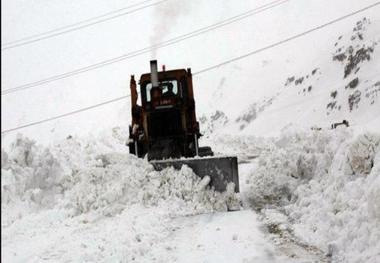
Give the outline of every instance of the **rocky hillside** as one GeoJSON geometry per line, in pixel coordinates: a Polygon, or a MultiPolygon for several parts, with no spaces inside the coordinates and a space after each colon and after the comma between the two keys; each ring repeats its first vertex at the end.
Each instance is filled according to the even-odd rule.
{"type": "Polygon", "coordinates": [[[304,128],[330,128],[332,123],[339,123],[346,120],[350,126],[372,126],[380,109],[380,60],[379,47],[380,39],[376,27],[380,26],[378,21],[372,23],[369,18],[363,17],[344,33],[336,36],[336,41],[331,44],[331,49],[321,54],[320,64],[311,65],[302,72],[296,72],[285,79],[282,86],[277,88],[276,92],[259,100],[249,97],[243,102],[247,107],[236,117],[231,118],[222,108],[218,109],[212,114],[202,116],[201,120],[205,135],[215,132],[223,133],[232,131],[237,133],[263,135],[278,131],[290,125],[302,126],[304,128]]]}

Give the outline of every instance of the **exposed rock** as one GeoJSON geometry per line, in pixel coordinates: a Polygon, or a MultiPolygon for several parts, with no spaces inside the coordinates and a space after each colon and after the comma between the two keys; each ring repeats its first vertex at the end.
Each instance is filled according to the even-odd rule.
{"type": "Polygon", "coordinates": [[[334,61],[337,61],[341,62],[345,60],[347,56],[346,57],[345,53],[339,53],[341,54],[334,55],[333,58],[334,61]]]}
{"type": "Polygon", "coordinates": [[[348,76],[353,72],[357,73],[360,69],[359,64],[365,61],[369,61],[371,58],[371,53],[373,53],[376,42],[371,43],[367,42],[368,43],[363,43],[364,39],[364,32],[366,28],[365,26],[371,22],[364,17],[363,19],[357,22],[353,30],[354,34],[350,38],[353,43],[346,48],[342,47],[337,48],[333,56],[333,61],[338,61],[343,63],[344,67],[344,79],[348,76]]]}
{"type": "Polygon", "coordinates": [[[369,61],[371,58],[370,54],[373,53],[374,49],[373,47],[362,47],[354,53],[355,52],[348,52],[350,53],[348,57],[347,62],[345,66],[344,73],[344,78],[346,78],[353,70],[357,68],[357,65],[366,60],[369,61]]]}
{"type": "Polygon", "coordinates": [[[365,89],[365,97],[370,100],[370,104],[373,105],[375,102],[380,96],[380,80],[373,85],[365,89]]]}
{"type": "Polygon", "coordinates": [[[314,68],[316,69],[312,70],[312,75],[316,75],[315,74],[318,70],[318,68],[314,68]]]}
{"type": "Polygon", "coordinates": [[[347,86],[345,88],[355,89],[359,83],[359,80],[357,76],[356,78],[349,82],[347,86]]]}
{"type": "Polygon", "coordinates": [[[293,76],[291,77],[289,77],[286,81],[285,86],[287,86],[295,80],[295,77],[293,76]]]}
{"type": "Polygon", "coordinates": [[[329,102],[326,107],[328,110],[330,108],[332,110],[336,108],[337,101],[331,101],[333,102],[329,102]]]}
{"type": "Polygon", "coordinates": [[[336,89],[335,91],[331,92],[330,96],[335,99],[337,95],[337,94],[338,93],[336,89]]]}
{"type": "Polygon", "coordinates": [[[295,85],[302,84],[304,80],[304,77],[301,77],[296,80],[295,81],[295,85]]]}
{"type": "Polygon", "coordinates": [[[353,94],[349,95],[348,100],[349,108],[351,112],[354,108],[358,108],[358,105],[361,99],[361,92],[358,90],[356,90],[353,94]]]}

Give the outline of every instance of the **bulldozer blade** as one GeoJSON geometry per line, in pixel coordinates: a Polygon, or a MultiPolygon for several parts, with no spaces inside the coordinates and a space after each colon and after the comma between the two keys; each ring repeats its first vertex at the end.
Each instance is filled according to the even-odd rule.
{"type": "Polygon", "coordinates": [[[239,185],[238,170],[237,157],[203,157],[201,158],[175,159],[173,160],[158,160],[150,161],[154,168],[159,171],[164,169],[168,167],[173,167],[176,169],[181,169],[182,165],[186,165],[192,169],[195,174],[202,178],[205,176],[210,176],[210,186],[214,187],[215,191],[224,192],[227,188],[228,183],[234,183],[235,187],[235,192],[239,192],[239,185]]]}

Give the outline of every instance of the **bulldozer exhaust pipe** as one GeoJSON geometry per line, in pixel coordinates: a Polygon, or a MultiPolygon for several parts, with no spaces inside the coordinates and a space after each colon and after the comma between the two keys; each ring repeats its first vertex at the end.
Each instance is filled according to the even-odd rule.
{"type": "Polygon", "coordinates": [[[152,87],[155,88],[159,87],[158,78],[157,61],[158,60],[152,60],[150,61],[151,75],[151,79],[152,87]]]}

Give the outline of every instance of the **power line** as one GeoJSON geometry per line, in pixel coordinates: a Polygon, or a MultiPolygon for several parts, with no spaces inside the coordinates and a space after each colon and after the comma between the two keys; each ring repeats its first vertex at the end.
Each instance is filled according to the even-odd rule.
{"type": "Polygon", "coordinates": [[[333,20],[322,25],[316,27],[288,38],[269,45],[256,50],[252,51],[240,56],[234,58],[212,66],[203,69],[199,71],[194,73],[193,75],[197,75],[215,69],[219,67],[242,59],[256,54],[275,47],[284,44],[293,40],[301,37],[328,26],[350,17],[367,10],[376,6],[380,4],[380,2],[376,2],[376,3],[356,11],[346,15],[333,20]]]}
{"type": "Polygon", "coordinates": [[[83,20],[64,26],[56,28],[51,30],[36,34],[21,38],[9,42],[3,43],[2,47],[10,45],[15,43],[22,42],[28,40],[45,35],[53,33],[82,24],[104,17],[135,7],[146,3],[154,0],[146,0],[141,2],[125,7],[97,16],[93,17],[83,20]]]}
{"type": "Polygon", "coordinates": [[[119,101],[127,98],[131,96],[129,95],[124,96],[120,97],[110,100],[97,104],[84,108],[80,109],[70,112],[64,114],[49,118],[44,119],[39,121],[33,122],[20,126],[2,131],[1,133],[2,135],[6,133],[14,131],[28,127],[40,124],[47,122],[65,117],[76,114],[81,112],[86,111],[102,106],[119,101]]]}
{"type": "MultiPolygon", "coordinates": [[[[131,96],[130,95],[126,95],[117,98],[100,103],[84,108],[80,109],[60,115],[53,117],[48,118],[38,121],[34,122],[24,125],[9,129],[5,130],[1,132],[2,135],[7,133],[28,127],[40,124],[61,118],[76,114],[81,112],[90,110],[99,107],[119,101],[127,98],[131,96]]],[[[325,92],[319,92],[310,98],[290,104],[274,109],[267,110],[266,113],[271,113],[275,112],[304,103],[312,99],[326,94],[325,92]]],[[[377,77],[379,73],[378,73],[371,76],[370,80],[374,80],[377,77]]],[[[331,86],[335,86],[335,83],[334,85],[331,86]]]]}
{"type": "Polygon", "coordinates": [[[56,75],[37,81],[29,83],[24,84],[13,88],[6,89],[1,92],[1,95],[4,95],[18,91],[27,89],[62,79],[93,70],[112,64],[131,58],[171,45],[189,39],[216,29],[222,27],[249,17],[275,7],[291,0],[277,0],[264,5],[235,16],[229,18],[205,27],[196,30],[173,38],[138,50],[116,57],[109,59],[84,67],[64,73],[56,75]]]}
{"type": "MultiPolygon", "coordinates": [[[[6,46],[1,49],[2,50],[6,50],[26,45],[47,39],[79,30],[117,18],[145,9],[149,7],[155,6],[164,2],[168,1],[170,0],[162,0],[138,8],[115,15],[89,23],[83,25],[79,25],[70,29],[65,30],[61,31],[62,29],[62,28],[53,30],[50,31],[52,31],[49,35],[43,36],[48,33],[47,32],[43,33],[40,34],[40,36],[34,39],[27,39],[23,41],[19,40],[12,42],[21,42],[19,43],[13,43],[15,44],[8,43],[8,45],[4,44],[6,46]],[[61,32],[56,32],[59,31],[61,32]]],[[[74,25],[64,26],[63,28],[68,28],[73,26],[74,25]]],[[[35,36],[28,37],[26,38],[30,38],[38,36],[39,35],[33,35],[35,36]]],[[[107,15],[108,14],[105,14],[98,17],[103,17],[107,15]]],[[[78,23],[76,24],[82,24],[85,22],[83,21],[78,23]]],[[[88,20],[93,20],[96,18],[92,18],[88,20]]],[[[116,11],[112,12],[110,13],[115,13],[116,11]]]]}
{"type": "MultiPolygon", "coordinates": [[[[380,1],[374,4],[366,7],[334,20],[304,32],[295,36],[268,46],[264,48],[259,49],[246,54],[226,61],[216,65],[204,69],[193,74],[195,76],[214,69],[219,67],[241,59],[251,55],[256,54],[261,50],[260,52],[279,45],[279,43],[285,43],[293,39],[295,39],[301,36],[322,28],[326,26],[337,22],[354,15],[376,6],[380,4],[380,1]]],[[[13,131],[32,126],[40,124],[46,122],[61,118],[71,115],[98,107],[118,101],[126,98],[131,95],[127,95],[125,96],[119,97],[115,99],[104,102],[88,107],[64,114],[49,118],[39,121],[20,126],[6,130],[2,131],[1,134],[4,134],[13,131]]]]}

